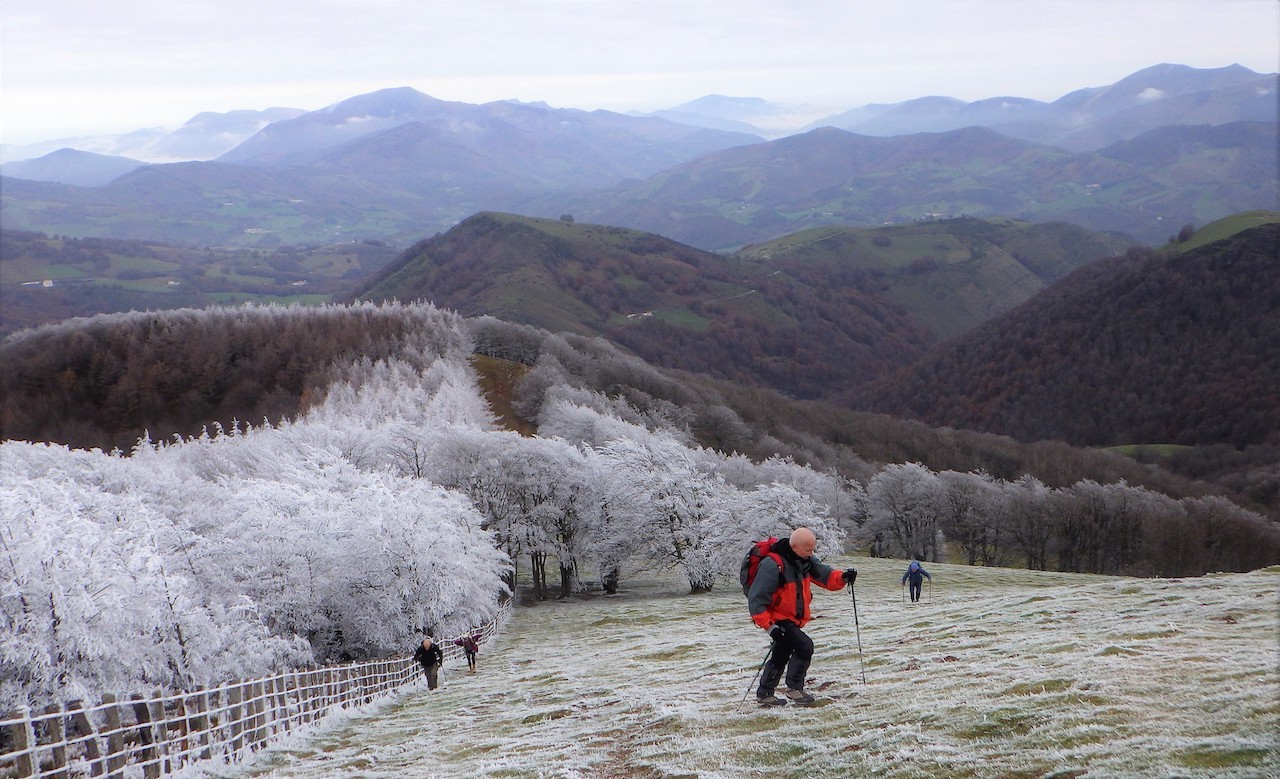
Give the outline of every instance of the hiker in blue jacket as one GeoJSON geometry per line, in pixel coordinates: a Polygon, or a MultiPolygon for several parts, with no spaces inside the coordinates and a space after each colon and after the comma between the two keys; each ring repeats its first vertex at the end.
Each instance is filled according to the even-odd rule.
{"type": "Polygon", "coordinates": [[[931,576],[922,566],[919,561],[913,560],[910,564],[907,571],[902,578],[902,583],[906,584],[909,579],[910,585],[911,602],[918,602],[920,598],[923,579],[927,577],[931,581],[931,576]]]}

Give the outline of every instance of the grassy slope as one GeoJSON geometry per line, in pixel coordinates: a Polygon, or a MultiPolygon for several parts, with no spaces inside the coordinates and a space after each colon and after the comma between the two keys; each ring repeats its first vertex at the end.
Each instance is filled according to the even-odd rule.
{"type": "Polygon", "coordinates": [[[1226,218],[1218,220],[1196,230],[1192,236],[1186,243],[1180,244],[1175,243],[1165,246],[1163,250],[1169,253],[1183,253],[1231,236],[1250,228],[1260,225],[1280,221],[1280,212],[1258,210],[1238,213],[1226,218]]]}
{"type": "Polygon", "coordinates": [[[902,561],[859,560],[858,615],[867,684],[861,685],[857,625],[848,593],[815,593],[818,616],[808,627],[818,646],[808,685],[827,701],[817,709],[762,710],[739,705],[766,648],[762,634],[748,623],[742,596],[733,584],[705,596],[685,596],[678,578],[636,579],[617,596],[591,596],[519,609],[503,637],[482,651],[478,675],[447,667],[441,691],[414,690],[391,703],[325,724],[315,736],[270,750],[254,763],[220,775],[290,777],[706,777],[873,776],[886,777],[1262,777],[1279,773],[1280,694],[1277,603],[1280,569],[1182,580],[1142,580],[931,564],[933,593],[918,605],[900,603],[902,561]]]}

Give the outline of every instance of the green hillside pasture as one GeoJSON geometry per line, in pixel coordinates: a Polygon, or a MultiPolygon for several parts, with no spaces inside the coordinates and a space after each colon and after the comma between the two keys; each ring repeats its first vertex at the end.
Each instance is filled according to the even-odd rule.
{"type": "Polygon", "coordinates": [[[1130,444],[1104,448],[1103,450],[1131,457],[1150,455],[1162,458],[1167,458],[1181,451],[1186,451],[1195,448],[1190,446],[1171,444],[1130,444]]]}
{"type": "Polygon", "coordinates": [[[916,317],[938,340],[965,332],[977,324],[1006,310],[1010,302],[1028,299],[1045,286],[1032,272],[1003,250],[994,246],[967,248],[947,253],[946,259],[934,259],[935,255],[927,255],[918,261],[921,270],[903,274],[886,294],[888,298],[916,313],[916,317]],[[964,258],[954,259],[961,252],[964,258]]]}
{"type": "Polygon", "coordinates": [[[227,292],[210,294],[206,297],[219,304],[226,305],[236,305],[247,302],[270,303],[285,305],[295,304],[304,305],[322,305],[331,301],[331,294],[319,294],[267,295],[255,293],[247,293],[227,292]]]}
{"type": "Polygon", "coordinates": [[[1247,229],[1265,224],[1280,222],[1280,212],[1260,210],[1239,213],[1208,224],[1195,231],[1191,238],[1183,244],[1171,244],[1165,247],[1165,251],[1185,252],[1231,236],[1247,229]]]}
{"type": "Polygon", "coordinates": [[[386,704],[329,723],[261,754],[248,766],[213,771],[218,776],[324,777],[718,777],[1119,777],[1259,777],[1280,775],[1280,650],[1277,646],[1280,569],[1189,579],[1132,579],[933,564],[922,603],[904,603],[900,582],[904,561],[860,559],[856,607],[848,592],[815,592],[815,618],[807,629],[818,646],[807,687],[821,699],[817,708],[761,709],[743,699],[767,649],[764,635],[750,623],[736,582],[705,595],[688,595],[680,577],[626,579],[618,596],[586,596],[518,609],[503,636],[480,652],[478,674],[447,666],[439,691],[416,689],[386,704]]]}

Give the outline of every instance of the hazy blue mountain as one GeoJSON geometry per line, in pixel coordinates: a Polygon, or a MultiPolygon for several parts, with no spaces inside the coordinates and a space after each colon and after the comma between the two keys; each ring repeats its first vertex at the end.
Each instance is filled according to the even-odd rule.
{"type": "MultiPolygon", "coordinates": [[[[0,147],[0,162],[6,163],[39,158],[55,151],[66,148],[110,156],[131,156],[129,150],[135,150],[146,146],[167,133],[164,128],[145,128],[122,134],[67,137],[25,144],[6,144],[0,147]]],[[[136,159],[141,159],[141,155],[131,155],[136,159]]]]}
{"type": "Polygon", "coordinates": [[[350,237],[410,242],[484,209],[516,211],[525,200],[548,193],[603,188],[630,178],[639,179],[712,151],[761,141],[759,137],[681,125],[655,117],[631,117],[611,112],[559,110],[536,104],[497,102],[479,106],[439,101],[412,90],[396,89],[360,96],[326,109],[274,123],[218,162],[194,162],[155,166],[93,190],[7,181],[3,213],[7,227],[117,238],[141,238],[196,243],[265,245],[324,242],[350,237]]]}
{"type": "MultiPolygon", "coordinates": [[[[103,144],[149,150],[146,154],[191,154],[253,134],[213,163],[136,170],[93,192],[82,185],[105,180],[100,170],[64,171],[56,178],[83,186],[6,179],[3,212],[6,227],[77,235],[259,245],[360,238],[405,242],[447,228],[477,211],[494,210],[553,217],[563,214],[655,232],[704,249],[726,249],[823,224],[868,225],[963,215],[1070,221],[1094,230],[1121,231],[1147,242],[1161,242],[1187,222],[1202,224],[1237,211],[1276,207],[1276,78],[1236,66],[1212,70],[1164,65],[1141,71],[1111,86],[1078,90],[1051,104],[1010,96],[965,103],[939,96],[845,112],[844,119],[877,132],[810,131],[763,143],[760,134],[729,132],[660,118],[505,101],[476,105],[438,100],[409,88],[380,90],[304,114],[291,109],[199,115],[175,132],[139,131],[103,144]],[[1230,116],[1264,116],[1265,123],[1223,123],[1230,116]],[[911,126],[937,128],[933,132],[896,134],[911,126]],[[1204,128],[1185,133],[1161,129],[1190,125],[1204,128]]],[[[714,122],[781,121],[788,107],[755,98],[709,95],[673,109],[714,122]]]]}
{"type": "Polygon", "coordinates": [[[264,128],[218,158],[222,162],[254,162],[283,166],[295,160],[306,160],[308,152],[342,145],[350,141],[415,121],[428,121],[434,118],[462,117],[467,105],[462,103],[442,101],[407,87],[385,89],[353,97],[316,111],[307,112],[264,128]]]}
{"type": "MultiPolygon", "coordinates": [[[[1257,82],[1261,75],[1238,64],[1216,69],[1199,69],[1179,64],[1160,64],[1136,72],[1109,86],[1083,89],[1070,93],[1051,104],[1056,112],[1070,112],[1090,118],[1100,118],[1169,98],[1228,89],[1257,82]]],[[[1269,74],[1273,83],[1276,74],[1269,74]]]]}
{"type": "Polygon", "coordinates": [[[1048,105],[1040,101],[1016,97],[994,97],[969,103],[948,97],[933,96],[911,100],[892,105],[874,104],[851,110],[815,123],[810,127],[833,126],[843,128],[862,134],[883,136],[927,132],[941,132],[974,126],[999,127],[1012,122],[1032,121],[1042,117],[1048,105]]]}
{"type": "Polygon", "coordinates": [[[69,148],[63,148],[38,158],[5,163],[0,166],[0,175],[35,181],[52,182],[81,186],[99,186],[147,164],[131,158],[98,154],[69,148]]]}
{"type": "Polygon", "coordinates": [[[264,110],[237,110],[223,113],[205,112],[198,114],[177,129],[151,128],[141,129],[122,134],[72,137],[21,145],[4,145],[0,153],[0,161],[7,162],[34,159],[60,149],[67,148],[111,156],[122,156],[150,163],[159,163],[213,159],[231,149],[270,123],[304,113],[300,108],[269,108],[264,110]]]}
{"type": "Polygon", "coordinates": [[[205,112],[196,115],[181,127],[153,141],[147,148],[148,158],[173,161],[211,160],[227,152],[272,123],[289,119],[304,113],[303,109],[275,107],[260,111],[250,110],[235,110],[223,113],[205,112]]]}
{"type": "Polygon", "coordinates": [[[1278,106],[1277,74],[1260,74],[1238,65],[1214,69],[1199,69],[1182,65],[1162,64],[1139,71],[1111,85],[1078,90],[1050,103],[1015,97],[997,97],[970,103],[946,97],[926,97],[895,104],[865,106],[816,121],[809,127],[832,126],[867,135],[896,135],[923,132],[940,132],[970,126],[991,127],[1003,134],[1078,151],[1095,150],[1168,124],[1225,124],[1243,121],[1276,122],[1278,106]]]}
{"type": "MultiPolygon", "coordinates": [[[[821,120],[812,124],[810,128],[835,127],[866,135],[885,136],[954,130],[967,125],[957,118],[960,112],[967,104],[955,98],[940,96],[927,96],[889,105],[868,106],[821,120]]],[[[972,126],[981,122],[970,122],[972,126]]]]}
{"type": "Polygon", "coordinates": [[[658,233],[703,249],[725,250],[820,225],[875,225],[959,216],[1005,216],[1034,221],[1068,221],[1094,230],[1125,232],[1144,242],[1160,243],[1186,223],[1202,224],[1240,211],[1276,208],[1276,123],[1238,123],[1232,125],[1160,129],[1109,150],[1080,153],[1008,137],[986,128],[973,127],[945,132],[886,137],[859,135],[831,128],[710,154],[647,179],[584,196],[537,203],[543,215],[567,211],[580,218],[658,233]]]}
{"type": "Polygon", "coordinates": [[[422,125],[422,133],[452,147],[509,159],[524,154],[519,166],[539,163],[531,154],[559,159],[559,167],[571,175],[579,157],[585,166],[618,166],[622,176],[649,175],[667,166],[702,153],[761,140],[758,136],[683,125],[657,118],[634,117],[610,112],[551,108],[543,104],[500,101],[479,105],[438,100],[406,86],[357,96],[322,109],[271,125],[221,157],[219,161],[280,167],[313,164],[328,151],[409,124],[422,125]],[[616,161],[606,164],[601,156],[610,156],[616,161]]]}
{"type": "Polygon", "coordinates": [[[671,108],[638,115],[655,116],[683,124],[737,132],[745,132],[772,139],[792,134],[805,125],[813,116],[813,112],[801,106],[791,106],[754,97],[736,97],[711,94],[671,108]]]}

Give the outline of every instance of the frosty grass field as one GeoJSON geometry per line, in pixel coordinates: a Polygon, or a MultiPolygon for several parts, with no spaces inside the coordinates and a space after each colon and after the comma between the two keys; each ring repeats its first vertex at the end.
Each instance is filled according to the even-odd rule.
{"type": "Polygon", "coordinates": [[[447,665],[439,691],[415,687],[391,701],[330,718],[307,734],[265,751],[246,764],[195,774],[228,777],[550,777],[562,778],[759,777],[1278,777],[1280,772],[1280,569],[1177,580],[1120,578],[933,564],[933,589],[920,604],[902,603],[899,581],[905,562],[858,558],[857,606],[866,683],[862,685],[854,608],[849,592],[815,591],[815,618],[808,628],[818,647],[808,683],[821,705],[765,710],[742,700],[768,646],[763,634],[749,623],[741,591],[731,582],[706,595],[688,595],[680,577],[636,578],[616,596],[593,595],[517,609],[504,635],[481,651],[477,675],[447,665]]]}

